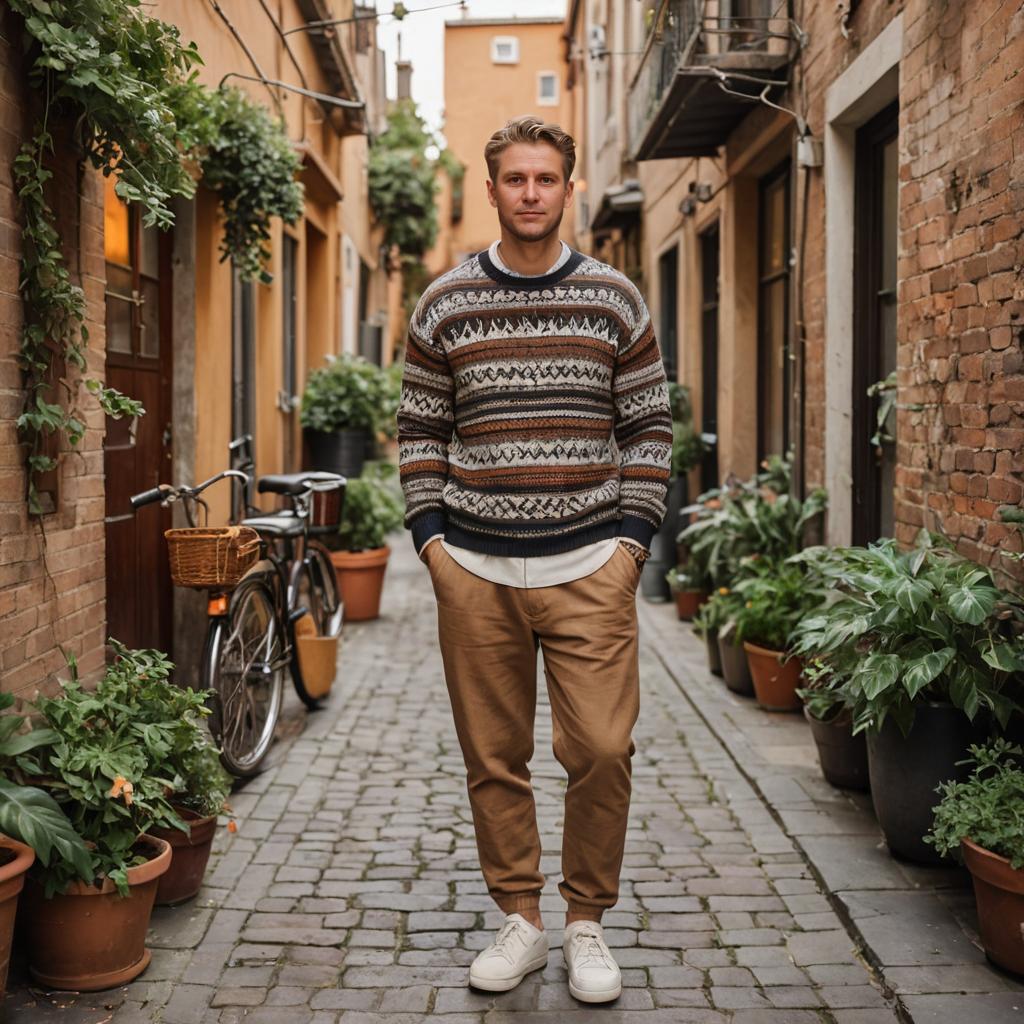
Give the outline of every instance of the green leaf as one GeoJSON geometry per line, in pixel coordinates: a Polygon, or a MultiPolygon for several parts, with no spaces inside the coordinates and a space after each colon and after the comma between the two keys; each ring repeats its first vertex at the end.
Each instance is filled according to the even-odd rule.
{"type": "Polygon", "coordinates": [[[910,662],[906,668],[903,679],[905,689],[912,700],[917,696],[920,691],[944,672],[957,653],[954,648],[944,648],[937,651],[933,651],[910,662]]]}
{"type": "Polygon", "coordinates": [[[55,853],[71,865],[76,875],[84,881],[91,882],[94,877],[92,858],[82,839],[75,831],[67,817],[53,798],[41,789],[18,785],[0,777],[0,831],[32,847],[43,864],[49,866],[55,853]]]}
{"type": "Polygon", "coordinates": [[[872,653],[864,660],[857,674],[863,678],[864,694],[868,700],[873,700],[894,685],[899,677],[901,663],[898,656],[889,654],[872,653]]]}
{"type": "Polygon", "coordinates": [[[965,583],[947,593],[946,602],[952,615],[960,621],[973,625],[979,625],[993,612],[998,594],[993,588],[976,586],[965,583]]]}
{"type": "Polygon", "coordinates": [[[30,732],[11,735],[0,742],[0,757],[14,757],[44,745],[54,743],[57,739],[57,734],[51,729],[37,729],[30,732]]]}
{"type": "Polygon", "coordinates": [[[982,649],[981,655],[986,664],[999,671],[1012,672],[1024,669],[1024,660],[1017,644],[990,642],[990,647],[982,649]]]}

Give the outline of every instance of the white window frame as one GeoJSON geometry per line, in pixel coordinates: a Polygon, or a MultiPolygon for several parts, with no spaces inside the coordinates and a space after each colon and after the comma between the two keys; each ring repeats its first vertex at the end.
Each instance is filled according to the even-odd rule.
{"type": "Polygon", "coordinates": [[[519,38],[515,36],[492,36],[491,45],[491,55],[492,63],[499,64],[519,64],[520,55],[519,38]],[[508,46],[512,52],[509,57],[502,56],[499,51],[501,46],[508,46]]]}
{"type": "Polygon", "coordinates": [[[540,71],[537,77],[537,106],[559,106],[559,80],[558,73],[554,71],[540,71]],[[553,95],[549,98],[544,98],[542,87],[542,83],[545,78],[550,78],[554,86],[553,95]]]}

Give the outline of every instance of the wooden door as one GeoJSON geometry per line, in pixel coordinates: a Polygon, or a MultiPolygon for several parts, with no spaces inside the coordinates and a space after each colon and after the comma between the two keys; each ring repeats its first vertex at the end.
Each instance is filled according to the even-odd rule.
{"type": "Polygon", "coordinates": [[[171,526],[170,511],[151,505],[133,514],[128,498],[133,494],[170,480],[172,447],[171,416],[171,234],[142,226],[138,211],[125,205],[113,192],[113,178],[108,178],[105,206],[106,304],[106,378],[109,385],[142,402],[147,413],[139,419],[133,439],[130,421],[108,419],[104,440],[107,634],[131,647],[154,647],[172,655],[172,594],[163,531],[171,526]]]}

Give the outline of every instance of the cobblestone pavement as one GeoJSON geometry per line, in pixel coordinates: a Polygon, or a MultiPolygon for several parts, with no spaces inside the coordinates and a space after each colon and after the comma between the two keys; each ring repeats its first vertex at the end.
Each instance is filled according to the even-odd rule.
{"type": "Polygon", "coordinates": [[[478,872],[461,761],[443,685],[430,580],[404,537],[398,537],[388,574],[381,620],[345,626],[341,677],[327,709],[309,717],[302,735],[279,744],[274,766],[233,799],[241,827],[233,837],[222,830],[203,893],[191,906],[157,911],[151,928],[152,966],[134,985],[92,997],[50,996],[16,985],[0,1008],[0,1018],[12,1024],[41,1021],[285,1024],[400,1024],[422,1020],[495,1024],[597,1019],[674,1024],[889,1024],[896,1015],[795,845],[681,691],[647,638],[650,615],[668,622],[675,613],[665,605],[642,611],[642,711],[635,734],[634,791],[620,902],[605,918],[606,935],[623,969],[625,991],[615,1004],[583,1007],[569,996],[560,948],[563,904],[557,892],[563,774],[550,752],[550,725],[542,675],[534,775],[548,881],[542,903],[553,942],[549,966],[506,995],[480,994],[467,989],[467,966],[501,921],[478,872]]]}

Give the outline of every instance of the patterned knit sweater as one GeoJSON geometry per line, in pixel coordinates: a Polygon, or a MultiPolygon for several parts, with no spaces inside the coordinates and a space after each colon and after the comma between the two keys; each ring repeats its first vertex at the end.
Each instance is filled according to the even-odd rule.
{"type": "Polygon", "coordinates": [[[405,523],[418,551],[429,537],[441,531],[452,545],[498,555],[535,556],[567,551],[612,536],[631,537],[648,547],[664,516],[673,435],[664,369],[646,306],[634,285],[615,269],[575,251],[562,267],[547,275],[525,279],[504,274],[483,251],[434,281],[425,291],[410,322],[402,389],[397,418],[400,475],[406,501],[405,523]]]}

